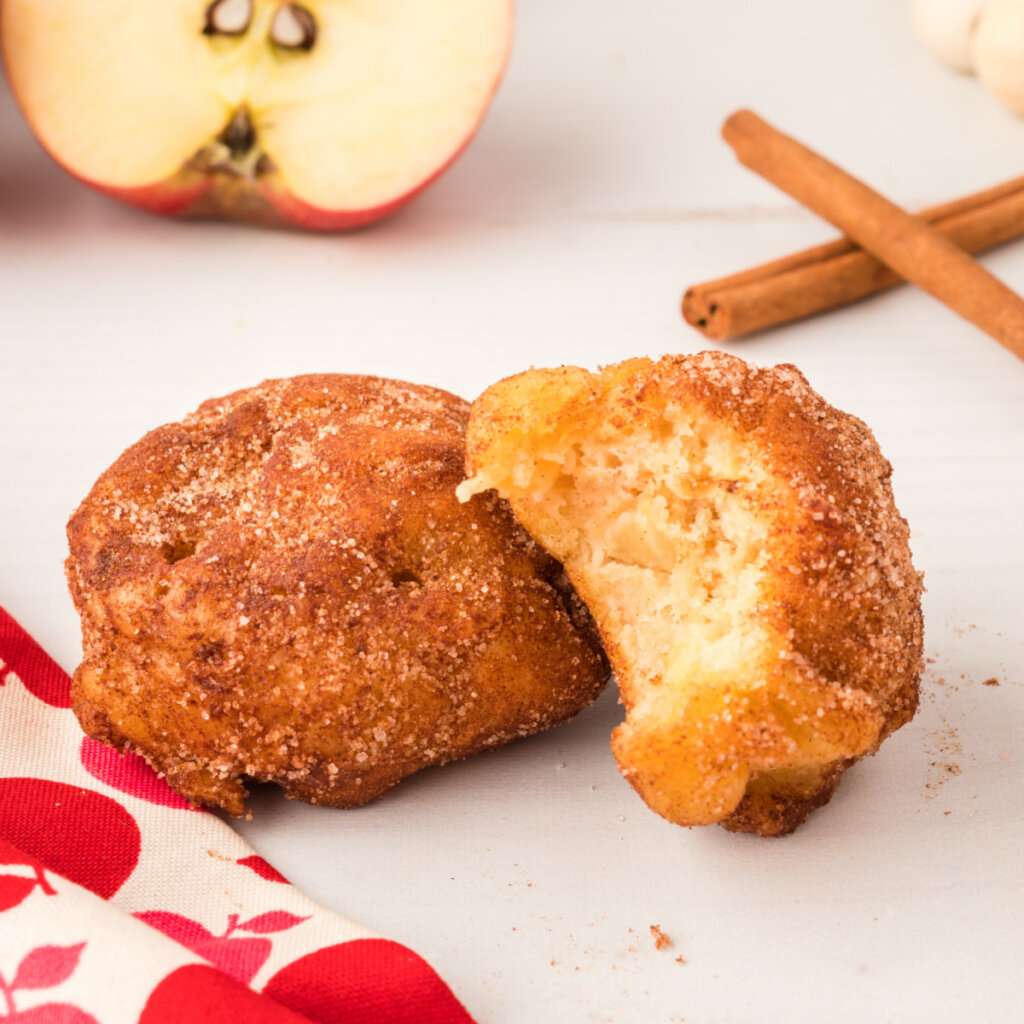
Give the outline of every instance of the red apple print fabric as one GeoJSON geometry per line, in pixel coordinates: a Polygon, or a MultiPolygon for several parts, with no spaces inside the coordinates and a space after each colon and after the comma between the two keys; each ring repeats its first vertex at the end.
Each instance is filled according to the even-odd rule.
{"type": "Polygon", "coordinates": [[[199,1024],[238,1020],[259,1024],[382,1024],[473,1024],[469,1014],[427,962],[403,945],[378,937],[308,899],[214,814],[192,808],[135,754],[121,755],[82,735],[71,709],[68,675],[0,607],[0,1024],[199,1024]]]}

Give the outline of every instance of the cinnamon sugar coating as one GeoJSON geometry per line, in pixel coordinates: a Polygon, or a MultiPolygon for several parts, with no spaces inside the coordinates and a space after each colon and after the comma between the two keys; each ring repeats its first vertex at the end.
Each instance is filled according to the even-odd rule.
{"type": "Polygon", "coordinates": [[[182,422],[157,428],[128,450],[103,474],[69,522],[68,581],[82,620],[84,656],[73,681],[74,709],[86,732],[104,742],[140,752],[182,794],[196,802],[243,814],[246,779],[277,782],[292,798],[339,807],[364,804],[412,773],[563,722],[593,700],[606,680],[607,666],[591,622],[557,563],[516,524],[506,503],[489,494],[460,505],[453,492],[462,475],[468,403],[443,391],[373,377],[313,375],[273,381],[205,403],[182,422]]]}
{"type": "Polygon", "coordinates": [[[495,384],[474,403],[467,440],[467,482],[460,486],[461,498],[495,489],[510,502],[520,522],[558,559],[593,614],[620,687],[627,718],[613,733],[612,747],[622,773],[652,809],[683,826],[720,823],[728,829],[777,836],[791,831],[830,798],[843,772],[914,715],[922,663],[921,578],[912,566],[907,524],[894,505],[888,464],[867,426],[827,404],[792,365],[761,369],[721,352],[695,355],[631,360],[594,373],[574,367],[527,372],[495,384]]]}

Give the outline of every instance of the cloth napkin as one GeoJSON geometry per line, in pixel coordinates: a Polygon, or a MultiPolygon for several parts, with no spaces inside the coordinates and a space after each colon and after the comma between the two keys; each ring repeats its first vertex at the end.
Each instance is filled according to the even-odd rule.
{"type": "Polygon", "coordinates": [[[376,936],[314,903],[279,874],[215,814],[191,808],[136,754],[121,755],[83,735],[70,708],[70,680],[66,673],[0,607],[0,1024],[186,1024],[343,1022],[347,1024],[472,1024],[471,1017],[432,968],[408,947],[376,936]]]}

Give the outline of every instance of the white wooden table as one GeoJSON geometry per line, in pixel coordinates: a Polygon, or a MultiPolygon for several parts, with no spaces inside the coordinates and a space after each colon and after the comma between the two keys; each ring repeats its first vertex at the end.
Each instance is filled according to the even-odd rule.
{"type": "MultiPolygon", "coordinates": [[[[178,418],[203,400],[271,377],[314,371],[368,372],[438,385],[472,397],[494,380],[532,364],[595,363],[705,347],[676,312],[682,287],[832,236],[830,229],[739,167],[717,133],[731,110],[749,105],[912,208],[927,205],[1024,173],[1024,123],[1005,112],[973,81],[943,72],[915,40],[903,0],[722,0],[716,3],[522,0],[511,68],[484,129],[454,170],[404,214],[369,232],[331,238],[159,220],[107,202],[67,178],[40,154],[6,96],[0,102],[0,601],[70,670],[79,656],[78,623],[63,583],[64,522],[99,473],[148,428],[178,418]]],[[[650,813],[617,774],[606,740],[621,714],[612,691],[570,725],[479,758],[421,774],[373,805],[351,812],[311,809],[262,792],[243,831],[259,851],[318,900],[425,955],[481,1022],[929,1022],[1024,1019],[1020,978],[1024,933],[1024,365],[921,293],[905,288],[851,309],[729,347],[756,362],[794,361],[829,401],[866,419],[894,465],[897,500],[912,524],[916,562],[926,573],[927,674],[918,718],[845,779],[836,798],[793,837],[774,841],[673,827],[650,813]],[[671,936],[672,949],[655,950],[650,924],[671,936]]],[[[1024,242],[985,259],[1010,285],[1024,289],[1024,242]]]]}

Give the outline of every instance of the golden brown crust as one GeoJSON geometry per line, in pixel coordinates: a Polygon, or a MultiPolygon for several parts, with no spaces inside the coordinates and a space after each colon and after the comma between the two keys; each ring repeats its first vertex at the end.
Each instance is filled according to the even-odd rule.
{"type": "MultiPolygon", "coordinates": [[[[567,573],[597,622],[626,707],[628,720],[612,736],[621,771],[653,807],[670,819],[689,825],[720,820],[727,828],[775,835],[791,831],[815,808],[828,800],[844,769],[913,716],[922,661],[921,579],[911,564],[907,525],[894,506],[889,467],[865,424],[828,406],[792,365],[761,369],[721,352],[629,361],[595,374],[573,367],[521,374],[491,387],[474,405],[467,441],[468,494],[495,485],[530,532],[566,565],[567,573]],[[644,625],[631,620],[603,565],[616,560],[596,543],[605,527],[566,509],[596,507],[583,485],[593,488],[595,451],[616,453],[609,465],[621,466],[635,437],[677,439],[681,431],[693,433],[696,505],[756,523],[758,542],[749,561],[759,574],[756,601],[727,628],[757,636],[759,647],[729,668],[734,676],[694,669],[703,685],[672,702],[664,697],[668,672],[686,676],[686,666],[652,666],[637,654],[644,625]],[[541,476],[563,457],[572,465],[554,484],[558,502],[539,498],[541,476]],[[673,709],[671,715],[646,713],[653,700],[673,709]],[[731,464],[735,470],[716,475],[708,466],[731,464]],[[525,452],[536,460],[524,469],[525,452]]],[[[709,588],[708,615],[723,606],[709,588]]],[[[686,626],[687,608],[678,607],[678,626],[686,626]]]]}
{"type": "Polygon", "coordinates": [[[467,402],[439,390],[370,377],[317,375],[274,381],[205,403],[182,423],[159,427],[127,451],[104,473],[69,522],[68,580],[83,626],[84,659],[74,676],[73,705],[85,731],[105,742],[139,751],[186,797],[242,814],[246,778],[279,783],[291,797],[334,806],[362,805],[414,771],[500,744],[565,720],[595,698],[606,678],[606,665],[587,613],[566,583],[560,567],[517,526],[506,504],[488,495],[461,506],[453,496],[462,468],[467,402]]]}

